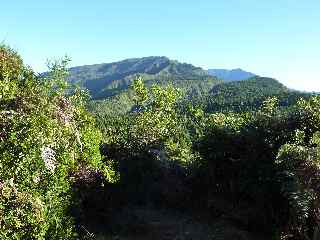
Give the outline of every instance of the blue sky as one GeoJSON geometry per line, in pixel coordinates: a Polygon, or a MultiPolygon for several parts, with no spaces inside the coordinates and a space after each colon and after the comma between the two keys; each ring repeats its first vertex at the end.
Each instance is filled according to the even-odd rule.
{"type": "Polygon", "coordinates": [[[303,90],[320,91],[320,79],[318,70],[320,66],[320,0],[299,1],[295,0],[270,0],[266,1],[250,0],[164,0],[160,1],[140,0],[121,0],[113,1],[93,0],[89,1],[81,0],[58,0],[52,1],[34,0],[24,1],[12,0],[1,3],[0,26],[0,39],[19,51],[26,63],[38,71],[45,70],[46,59],[61,57],[66,54],[72,58],[71,66],[115,61],[133,57],[154,56],[160,55],[206,68],[242,68],[260,75],[274,77],[290,87],[303,90]]]}

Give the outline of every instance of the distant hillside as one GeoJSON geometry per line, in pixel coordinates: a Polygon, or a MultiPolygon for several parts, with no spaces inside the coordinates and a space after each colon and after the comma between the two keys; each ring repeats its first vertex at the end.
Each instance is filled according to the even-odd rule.
{"type": "Polygon", "coordinates": [[[246,72],[240,69],[230,70],[220,70],[219,78],[224,78],[226,82],[210,75],[203,69],[192,65],[171,60],[165,57],[145,57],[124,60],[119,62],[91,65],[82,66],[70,68],[70,74],[69,81],[73,83],[78,83],[83,87],[89,89],[94,101],[90,102],[89,108],[92,112],[115,115],[125,113],[129,111],[133,105],[133,96],[129,86],[137,76],[142,76],[148,86],[154,84],[167,85],[171,83],[176,87],[182,90],[184,97],[181,102],[181,106],[186,106],[191,103],[195,105],[200,105],[205,108],[206,112],[225,111],[241,111],[258,109],[266,98],[272,96],[278,96],[281,106],[288,106],[293,104],[301,97],[309,98],[310,94],[291,90],[286,87],[275,79],[255,76],[256,77],[247,78],[255,74],[246,72]]]}
{"type": "Polygon", "coordinates": [[[245,71],[239,68],[230,70],[224,69],[209,69],[208,72],[211,76],[216,76],[216,77],[225,81],[238,81],[248,79],[252,77],[256,76],[256,75],[250,72],[245,71]]]}
{"type": "Polygon", "coordinates": [[[291,90],[286,87],[275,79],[262,77],[254,77],[244,81],[238,81],[219,84],[213,87],[210,92],[205,101],[206,105],[206,110],[209,112],[230,110],[234,111],[253,110],[259,108],[264,100],[268,97],[275,96],[279,99],[280,106],[287,106],[291,105],[297,101],[301,97],[307,98],[311,96],[311,94],[291,90]]]}
{"type": "Polygon", "coordinates": [[[213,87],[210,91],[211,96],[217,96],[222,94],[225,97],[232,97],[239,96],[243,95],[252,97],[260,95],[268,95],[277,94],[281,92],[288,91],[288,88],[278,81],[274,79],[270,78],[260,77],[254,77],[245,81],[225,83],[219,84],[213,87]]]}
{"type": "Polygon", "coordinates": [[[197,94],[201,94],[208,91],[218,82],[217,78],[211,76],[204,70],[193,65],[171,60],[165,57],[146,57],[142,58],[137,58],[129,59],[118,62],[82,66],[70,68],[70,74],[69,81],[73,83],[77,83],[90,91],[94,99],[102,99],[117,95],[122,92],[127,90],[135,78],[139,75],[143,77],[147,84],[157,83],[166,85],[171,83],[178,87],[182,88],[188,95],[197,94]]]}

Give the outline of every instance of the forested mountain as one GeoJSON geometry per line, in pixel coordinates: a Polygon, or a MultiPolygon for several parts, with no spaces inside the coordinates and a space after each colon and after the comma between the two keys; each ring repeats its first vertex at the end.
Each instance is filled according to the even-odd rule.
{"type": "Polygon", "coordinates": [[[208,69],[208,72],[209,74],[225,81],[238,81],[248,79],[257,75],[250,72],[245,71],[239,68],[236,69],[229,70],[227,69],[208,69]]]}
{"type": "Polygon", "coordinates": [[[275,96],[279,99],[280,106],[288,106],[293,104],[301,97],[308,98],[311,94],[290,90],[275,79],[255,76],[254,74],[238,69],[230,70],[216,70],[208,71],[212,74],[218,75],[218,78],[210,75],[203,69],[192,65],[171,60],[166,57],[145,57],[129,59],[118,62],[74,67],[69,69],[69,82],[75,83],[89,90],[93,100],[89,103],[89,107],[92,112],[99,114],[116,115],[125,113],[131,110],[134,103],[133,98],[132,90],[130,86],[135,79],[140,75],[144,80],[145,84],[149,87],[154,84],[165,86],[171,84],[182,92],[182,100],[179,104],[183,107],[192,104],[195,106],[203,106],[206,112],[255,110],[259,108],[264,100],[268,97],[275,96]]]}
{"type": "Polygon", "coordinates": [[[116,95],[128,88],[137,76],[142,76],[148,86],[153,83],[164,85],[171,83],[177,87],[184,89],[192,94],[200,94],[207,91],[219,81],[216,78],[211,76],[203,69],[192,65],[168,59],[167,57],[145,57],[143,58],[136,58],[124,60],[119,62],[90,65],[75,67],[69,69],[70,74],[69,79],[70,82],[79,84],[83,87],[88,89],[94,99],[102,99],[116,95]]]}
{"type": "Polygon", "coordinates": [[[134,103],[133,98],[132,91],[130,87],[134,79],[140,76],[144,79],[145,85],[150,86],[156,84],[164,86],[171,84],[182,91],[182,98],[181,105],[184,106],[191,104],[203,106],[207,112],[224,111],[233,110],[231,111],[254,110],[260,107],[265,98],[272,96],[278,97],[281,106],[288,106],[295,103],[301,97],[308,98],[310,94],[290,90],[278,81],[274,79],[256,76],[252,73],[246,72],[240,69],[229,70],[217,69],[208,70],[210,74],[217,75],[217,77],[211,76],[203,69],[192,65],[171,60],[166,57],[146,57],[129,59],[118,62],[74,67],[69,69],[69,81],[77,84],[89,90],[93,100],[89,103],[89,107],[92,112],[102,114],[121,114],[130,111],[134,103]]]}
{"type": "Polygon", "coordinates": [[[208,96],[205,100],[206,110],[209,112],[230,110],[234,111],[253,110],[259,108],[263,102],[266,98],[274,96],[278,98],[280,106],[288,106],[296,103],[297,100],[302,97],[307,99],[312,94],[291,90],[275,79],[263,77],[254,77],[244,81],[237,81],[219,84],[213,87],[210,91],[208,96]]]}

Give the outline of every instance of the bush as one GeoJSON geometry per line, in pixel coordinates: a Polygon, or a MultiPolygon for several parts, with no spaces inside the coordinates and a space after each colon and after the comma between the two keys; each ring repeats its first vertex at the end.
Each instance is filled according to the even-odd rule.
{"type": "Polygon", "coordinates": [[[203,160],[201,180],[197,185],[209,186],[203,190],[210,196],[216,197],[221,195],[228,199],[238,208],[245,203],[248,212],[246,222],[247,227],[255,229],[259,228],[271,232],[294,237],[294,239],[309,239],[318,228],[319,220],[315,213],[319,211],[319,160],[318,140],[319,118],[319,99],[313,97],[308,101],[302,100],[289,111],[280,111],[276,106],[276,98],[267,99],[259,112],[247,114],[219,113],[211,115],[207,120],[205,133],[196,146],[203,160]]]}
{"type": "Polygon", "coordinates": [[[66,73],[65,66],[68,61],[52,62],[51,67],[52,71],[44,78],[37,77],[31,70],[24,66],[19,55],[11,49],[5,46],[0,46],[0,173],[0,239],[71,239],[75,238],[73,218],[69,215],[70,200],[72,195],[70,188],[69,174],[83,164],[94,167],[101,167],[102,165],[99,149],[101,134],[95,127],[94,119],[84,110],[84,102],[87,96],[81,90],[68,88],[65,81],[66,73]]]}
{"type": "Polygon", "coordinates": [[[99,125],[104,133],[104,145],[102,149],[103,154],[110,165],[116,165],[118,169],[119,183],[121,188],[131,200],[136,202],[155,201],[159,202],[164,190],[170,186],[165,186],[165,175],[175,168],[179,168],[184,169],[181,166],[187,166],[193,157],[191,149],[191,139],[184,123],[177,110],[176,102],[179,97],[179,91],[171,86],[165,87],[153,86],[149,90],[145,85],[142,78],[135,79],[133,86],[135,105],[130,113],[124,116],[116,116],[98,119],[99,125]]]}

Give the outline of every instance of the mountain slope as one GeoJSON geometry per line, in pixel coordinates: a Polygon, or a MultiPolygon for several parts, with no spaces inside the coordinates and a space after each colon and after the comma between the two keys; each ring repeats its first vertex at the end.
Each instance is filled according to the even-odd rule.
{"type": "Polygon", "coordinates": [[[223,95],[226,97],[243,96],[247,96],[254,97],[260,95],[268,95],[277,94],[280,92],[288,91],[288,89],[282,84],[276,80],[271,78],[261,77],[254,77],[244,81],[225,83],[219,84],[213,87],[210,91],[211,96],[223,95]]]}
{"type": "Polygon", "coordinates": [[[287,106],[291,105],[297,101],[300,97],[307,98],[312,95],[308,93],[303,93],[298,91],[294,91],[289,89],[275,79],[263,77],[254,77],[244,81],[231,82],[219,84],[215,86],[211,89],[209,94],[205,101],[206,103],[206,109],[208,112],[229,110],[236,111],[253,110],[259,108],[265,99],[272,96],[276,96],[279,100],[280,106],[287,106]]]}
{"type": "MultiPolygon", "coordinates": [[[[207,112],[224,111],[242,111],[258,109],[266,98],[271,96],[275,96],[279,98],[281,106],[288,106],[292,104],[301,97],[307,98],[311,94],[290,90],[275,79],[256,76],[242,81],[238,81],[224,82],[215,77],[211,76],[203,69],[192,65],[171,60],[165,57],[146,57],[129,59],[118,62],[75,67],[70,69],[70,74],[69,81],[73,83],[78,83],[83,87],[89,89],[94,101],[90,103],[89,107],[92,112],[114,115],[122,114],[130,111],[133,104],[133,96],[132,91],[129,86],[137,76],[142,76],[148,86],[155,84],[165,85],[172,84],[183,91],[184,97],[181,102],[181,106],[187,105],[191,103],[203,106],[207,112]]],[[[227,71],[225,77],[229,74],[228,79],[235,79],[241,75],[234,74],[241,72],[243,78],[253,74],[239,70],[232,71],[227,71]]]]}
{"type": "Polygon", "coordinates": [[[186,91],[195,94],[201,94],[201,92],[206,92],[219,81],[216,78],[211,76],[204,70],[193,65],[171,60],[165,57],[146,57],[144,58],[137,58],[129,59],[118,62],[74,67],[69,69],[70,74],[69,81],[73,83],[77,83],[86,88],[90,91],[94,99],[102,99],[114,96],[128,89],[133,80],[139,75],[143,77],[147,84],[157,83],[166,85],[170,83],[185,90],[186,91]]]}
{"type": "Polygon", "coordinates": [[[225,81],[238,81],[248,79],[252,77],[256,76],[256,75],[250,72],[245,71],[239,68],[230,70],[224,69],[209,69],[208,72],[211,76],[214,76],[225,81]]]}

